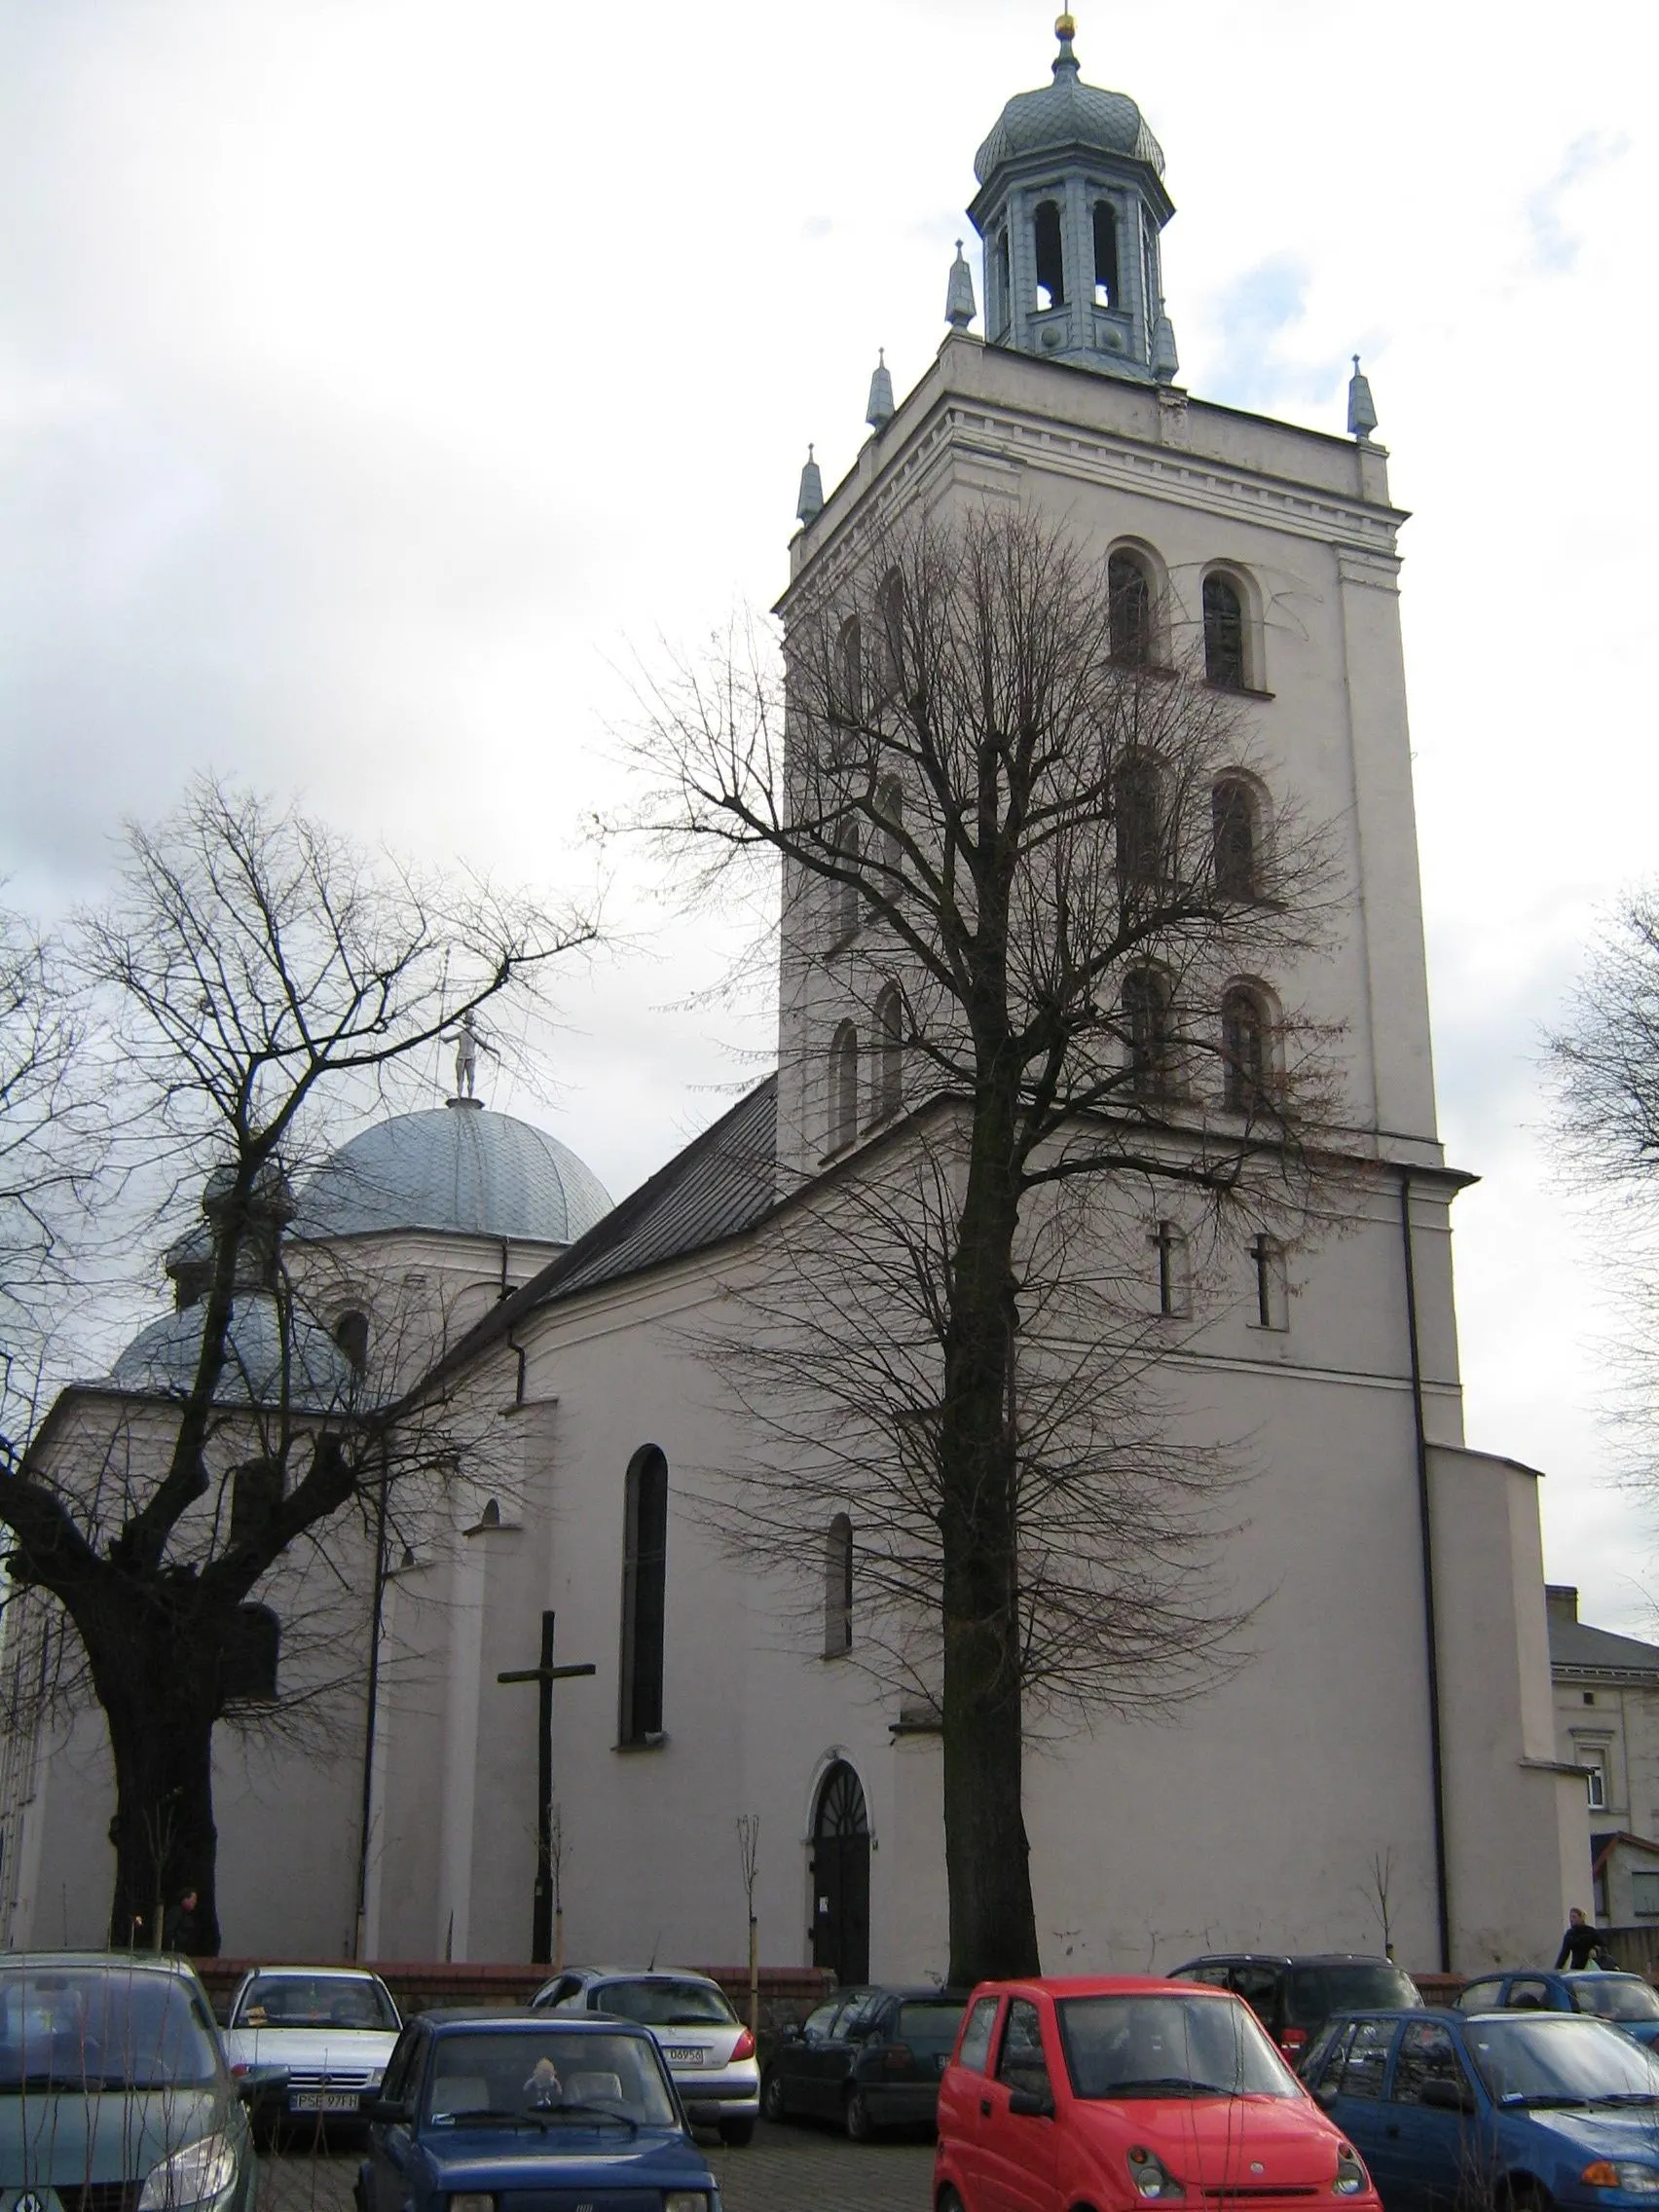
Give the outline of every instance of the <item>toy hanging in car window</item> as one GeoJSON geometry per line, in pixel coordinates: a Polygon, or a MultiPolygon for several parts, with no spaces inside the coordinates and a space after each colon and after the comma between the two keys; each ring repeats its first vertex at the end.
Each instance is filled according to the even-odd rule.
{"type": "Polygon", "coordinates": [[[531,2076],[524,2084],[524,2092],[530,2097],[534,2109],[548,2109],[558,2104],[562,2097],[562,2083],[551,2057],[543,2056],[536,2060],[531,2076]]]}

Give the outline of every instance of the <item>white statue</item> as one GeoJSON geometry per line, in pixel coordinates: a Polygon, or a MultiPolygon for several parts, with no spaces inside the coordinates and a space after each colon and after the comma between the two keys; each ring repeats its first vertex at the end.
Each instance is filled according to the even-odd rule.
{"type": "Polygon", "coordinates": [[[457,1035],[456,1067],[457,1097],[475,1097],[478,1053],[480,1049],[496,1057],[494,1050],[476,1031],[472,1013],[470,1009],[461,1015],[457,1035]]]}

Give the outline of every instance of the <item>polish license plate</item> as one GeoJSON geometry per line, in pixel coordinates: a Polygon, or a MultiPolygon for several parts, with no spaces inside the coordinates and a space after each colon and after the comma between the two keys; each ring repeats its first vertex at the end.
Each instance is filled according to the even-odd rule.
{"type": "Polygon", "coordinates": [[[289,2109],[294,2113],[342,2114],[357,2114],[361,2110],[359,2095],[354,2092],[334,2092],[300,2091],[290,2094],[289,2109]]]}
{"type": "Polygon", "coordinates": [[[663,2055],[671,2066],[699,2067],[704,2065],[708,2055],[702,2046],[663,2046],[663,2055]]]}

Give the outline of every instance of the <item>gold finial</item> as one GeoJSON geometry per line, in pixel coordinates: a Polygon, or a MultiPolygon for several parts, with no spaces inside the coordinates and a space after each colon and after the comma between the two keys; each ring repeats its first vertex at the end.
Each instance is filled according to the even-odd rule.
{"type": "Polygon", "coordinates": [[[1056,19],[1054,27],[1056,37],[1063,41],[1069,41],[1075,37],[1076,29],[1075,18],[1068,10],[1060,14],[1056,19]]]}

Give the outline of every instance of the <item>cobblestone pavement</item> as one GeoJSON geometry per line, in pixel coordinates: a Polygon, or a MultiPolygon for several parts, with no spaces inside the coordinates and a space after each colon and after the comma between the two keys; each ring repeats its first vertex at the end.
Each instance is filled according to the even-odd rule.
{"type": "MultiPolygon", "coordinates": [[[[760,2124],[752,2145],[741,2151],[708,2147],[720,2185],[724,2212],[928,2212],[933,2156],[932,2142],[906,2139],[854,2146],[828,2129],[760,2124]]],[[[256,2212],[353,2212],[350,2191],[359,2157],[356,2151],[313,2154],[292,2150],[262,2158],[256,2212]]]]}

